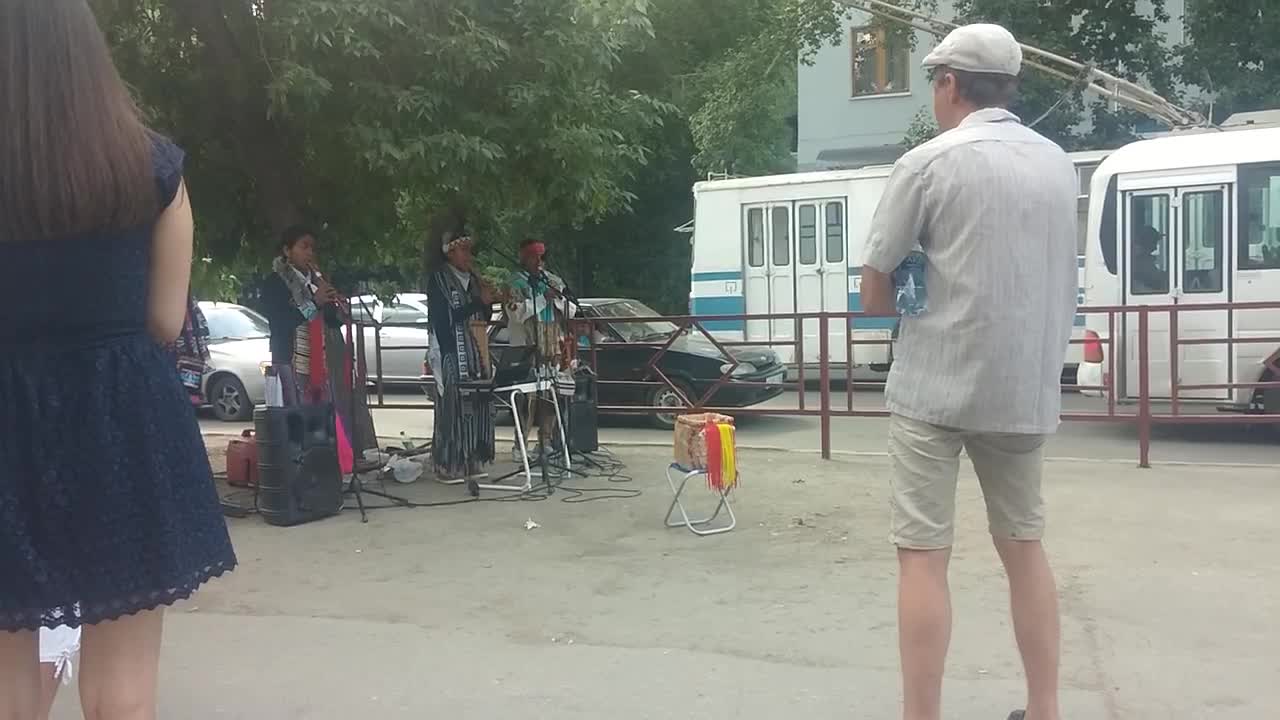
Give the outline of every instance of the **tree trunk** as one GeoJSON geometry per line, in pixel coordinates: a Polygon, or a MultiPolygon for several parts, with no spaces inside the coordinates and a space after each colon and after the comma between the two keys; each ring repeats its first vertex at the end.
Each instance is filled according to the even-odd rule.
{"type": "Polygon", "coordinates": [[[254,181],[259,215],[273,231],[272,243],[286,227],[305,220],[295,179],[300,173],[287,130],[270,116],[266,88],[269,69],[257,42],[241,42],[236,35],[236,27],[243,32],[253,29],[258,21],[249,11],[250,3],[207,0],[171,0],[174,10],[185,25],[190,27],[200,41],[203,60],[218,71],[208,73],[210,108],[235,130],[227,134],[233,141],[235,159],[254,181]]]}

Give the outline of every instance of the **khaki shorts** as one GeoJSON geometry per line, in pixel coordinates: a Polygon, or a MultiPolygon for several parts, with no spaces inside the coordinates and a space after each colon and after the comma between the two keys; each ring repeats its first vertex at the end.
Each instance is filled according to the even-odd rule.
{"type": "Polygon", "coordinates": [[[950,548],[954,543],[955,502],[961,449],[968,453],[983,490],[992,537],[1033,542],[1042,538],[1044,529],[1044,505],[1041,490],[1045,436],[966,432],[937,426],[895,415],[890,418],[889,451],[892,466],[891,541],[900,548],[922,550],[950,548]]]}

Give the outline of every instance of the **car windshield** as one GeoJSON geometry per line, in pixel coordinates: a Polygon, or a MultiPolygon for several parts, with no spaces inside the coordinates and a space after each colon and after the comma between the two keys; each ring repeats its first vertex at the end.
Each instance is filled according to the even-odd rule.
{"type": "Polygon", "coordinates": [[[217,307],[213,308],[202,308],[210,333],[210,341],[244,340],[249,339],[268,338],[270,334],[269,325],[263,317],[245,308],[231,307],[217,307]]]}
{"type": "Polygon", "coordinates": [[[667,339],[678,327],[671,322],[658,320],[628,321],[624,318],[655,318],[661,314],[636,300],[623,300],[595,306],[598,315],[611,320],[610,324],[626,342],[649,342],[667,339]]]}

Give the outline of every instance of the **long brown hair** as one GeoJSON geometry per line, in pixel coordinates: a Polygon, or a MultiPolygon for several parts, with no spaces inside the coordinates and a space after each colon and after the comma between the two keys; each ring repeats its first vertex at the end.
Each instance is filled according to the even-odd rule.
{"type": "Polygon", "coordinates": [[[151,138],[126,87],[116,71],[105,40],[85,0],[0,0],[0,135],[0,242],[58,238],[99,230],[119,230],[140,226],[153,219],[158,211],[159,194],[153,178],[151,138]]]}

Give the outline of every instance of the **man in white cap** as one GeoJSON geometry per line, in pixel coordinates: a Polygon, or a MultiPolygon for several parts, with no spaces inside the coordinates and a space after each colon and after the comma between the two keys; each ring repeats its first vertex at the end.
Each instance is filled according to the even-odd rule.
{"type": "Polygon", "coordinates": [[[954,539],[955,498],[961,450],[969,454],[986,499],[990,531],[1009,578],[1015,634],[1027,675],[1028,705],[1010,720],[1058,720],[1059,623],[1055,582],[1042,545],[1044,506],[1041,493],[1042,446],[1059,425],[1061,372],[1075,314],[1077,189],[1073,165],[1060,147],[1027,128],[1007,108],[1015,94],[1022,57],[1020,46],[1005,28],[981,23],[955,29],[926,58],[941,135],[899,159],[871,226],[862,276],[862,299],[869,314],[896,315],[893,272],[913,250],[924,254],[926,306],[921,314],[903,317],[885,398],[890,412],[889,446],[892,468],[891,538],[899,550],[899,624],[906,720],[939,720],[944,664],[952,629],[947,572],[954,539]]]}

